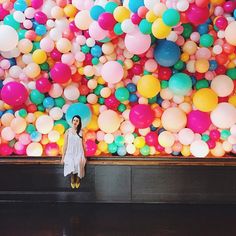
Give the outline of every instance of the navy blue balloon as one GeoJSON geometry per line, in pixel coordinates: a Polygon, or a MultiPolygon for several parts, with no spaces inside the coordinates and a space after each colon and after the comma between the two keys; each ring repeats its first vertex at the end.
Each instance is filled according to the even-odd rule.
{"type": "Polygon", "coordinates": [[[161,66],[168,67],[172,66],[179,60],[181,52],[179,47],[174,42],[166,40],[162,40],[158,41],[156,48],[155,46],[154,55],[155,59],[161,66]]]}

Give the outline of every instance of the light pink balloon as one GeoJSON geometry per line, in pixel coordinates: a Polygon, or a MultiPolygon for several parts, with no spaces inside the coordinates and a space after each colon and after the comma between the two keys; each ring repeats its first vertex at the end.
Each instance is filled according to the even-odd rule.
{"type": "Polygon", "coordinates": [[[106,82],[111,83],[113,84],[118,82],[122,79],[124,75],[124,71],[122,66],[119,62],[115,61],[107,61],[103,66],[101,72],[101,74],[103,78],[106,82]]]}
{"type": "Polygon", "coordinates": [[[125,45],[128,51],[134,54],[138,54],[139,55],[145,53],[150,47],[151,43],[151,39],[150,35],[145,35],[138,31],[136,31],[132,34],[126,34],[125,39],[125,45]]]}
{"type": "Polygon", "coordinates": [[[94,21],[94,23],[93,21],[89,27],[89,34],[91,37],[92,38],[95,40],[102,40],[108,35],[108,31],[103,29],[99,26],[98,22],[94,21]]]}

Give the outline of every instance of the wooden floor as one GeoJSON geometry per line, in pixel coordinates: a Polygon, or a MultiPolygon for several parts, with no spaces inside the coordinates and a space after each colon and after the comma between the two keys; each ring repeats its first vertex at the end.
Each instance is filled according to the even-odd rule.
{"type": "Polygon", "coordinates": [[[228,205],[175,205],[141,204],[90,204],[62,205],[26,204],[22,205],[10,204],[0,204],[0,235],[3,236],[236,236],[236,230],[235,224],[236,214],[236,206],[228,205]]]}

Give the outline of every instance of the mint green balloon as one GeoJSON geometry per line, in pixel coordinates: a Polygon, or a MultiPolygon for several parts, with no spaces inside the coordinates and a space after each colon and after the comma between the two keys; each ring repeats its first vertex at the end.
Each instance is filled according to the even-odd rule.
{"type": "Polygon", "coordinates": [[[5,17],[3,23],[4,21],[4,25],[8,25],[12,27],[16,30],[18,30],[20,27],[20,23],[15,20],[12,14],[10,14],[5,17]]]}
{"type": "Polygon", "coordinates": [[[172,92],[176,95],[185,95],[191,90],[192,86],[192,82],[191,77],[184,73],[174,73],[176,74],[172,75],[169,81],[169,87],[172,92]]]}
{"type": "Polygon", "coordinates": [[[117,99],[118,100],[121,102],[126,101],[129,99],[129,91],[128,89],[124,87],[121,87],[117,89],[115,93],[115,96],[117,99]]]}
{"type": "Polygon", "coordinates": [[[124,145],[125,140],[123,136],[119,135],[115,137],[115,144],[119,147],[124,145]]]}
{"type": "Polygon", "coordinates": [[[30,99],[32,102],[33,103],[37,105],[41,104],[43,101],[45,97],[45,95],[39,92],[39,91],[35,89],[31,91],[30,95],[30,99]]]}
{"type": "Polygon", "coordinates": [[[116,152],[118,147],[117,146],[115,143],[110,143],[112,144],[108,144],[108,149],[109,153],[115,153],[116,152]]]}
{"type": "Polygon", "coordinates": [[[213,45],[214,41],[214,39],[212,35],[208,34],[204,34],[200,36],[200,45],[204,47],[211,47],[213,45]]]}
{"type": "Polygon", "coordinates": [[[227,139],[231,134],[231,132],[230,131],[225,129],[226,130],[222,130],[221,133],[221,139],[223,140],[227,140],[227,139]]]}
{"type": "Polygon", "coordinates": [[[139,25],[140,32],[144,34],[151,34],[152,30],[152,23],[149,22],[145,19],[141,20],[141,21],[139,25]]]}
{"type": "Polygon", "coordinates": [[[173,27],[171,26],[176,26],[180,21],[180,15],[178,11],[174,9],[170,8],[168,9],[164,12],[164,13],[162,17],[164,23],[168,26],[173,27]]]}
{"type": "Polygon", "coordinates": [[[140,153],[145,156],[149,155],[150,153],[150,147],[147,145],[146,145],[140,149],[140,153]]]}

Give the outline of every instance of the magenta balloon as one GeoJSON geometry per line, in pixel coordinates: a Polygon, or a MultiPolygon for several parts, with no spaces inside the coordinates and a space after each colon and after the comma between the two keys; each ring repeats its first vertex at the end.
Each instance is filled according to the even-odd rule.
{"type": "Polygon", "coordinates": [[[66,64],[59,62],[57,62],[53,67],[50,72],[50,74],[51,78],[55,81],[54,82],[62,84],[68,82],[71,77],[71,71],[70,67],[66,64]]]}
{"type": "Polygon", "coordinates": [[[191,129],[192,131],[196,133],[200,133],[200,134],[204,132],[208,129],[211,124],[210,115],[208,113],[199,111],[200,110],[194,110],[189,113],[187,119],[187,127],[191,129]]]}
{"type": "Polygon", "coordinates": [[[131,123],[137,128],[145,128],[149,127],[152,123],[154,119],[154,112],[150,107],[149,105],[143,104],[138,104],[131,108],[131,110],[129,116],[131,123]]]}
{"type": "Polygon", "coordinates": [[[23,105],[26,101],[28,97],[28,93],[27,90],[24,85],[18,82],[10,82],[6,84],[5,84],[2,89],[1,92],[1,97],[4,102],[10,105],[15,107],[23,105]]]}
{"type": "Polygon", "coordinates": [[[85,144],[86,150],[86,154],[87,156],[91,156],[95,155],[97,148],[97,144],[95,143],[96,142],[90,139],[88,139],[85,144]]]}
{"type": "Polygon", "coordinates": [[[195,25],[197,25],[205,23],[209,16],[209,12],[208,7],[199,7],[194,3],[192,4],[190,4],[190,5],[187,11],[186,10],[186,15],[189,21],[195,25]]]}
{"type": "Polygon", "coordinates": [[[153,132],[149,132],[145,137],[145,141],[147,145],[148,144],[150,146],[156,146],[158,143],[158,135],[157,133],[152,131],[153,132]]]}
{"type": "Polygon", "coordinates": [[[104,12],[106,13],[103,13],[99,16],[98,21],[99,26],[103,29],[106,30],[113,30],[114,27],[117,22],[116,21],[111,13],[104,12]]]}
{"type": "Polygon", "coordinates": [[[46,93],[50,91],[52,85],[48,79],[43,77],[41,78],[39,78],[36,82],[36,88],[39,92],[44,93],[46,93]]]}
{"type": "Polygon", "coordinates": [[[116,98],[113,93],[112,95],[111,95],[107,98],[105,100],[105,105],[110,109],[116,110],[118,107],[120,103],[116,98]]]}

